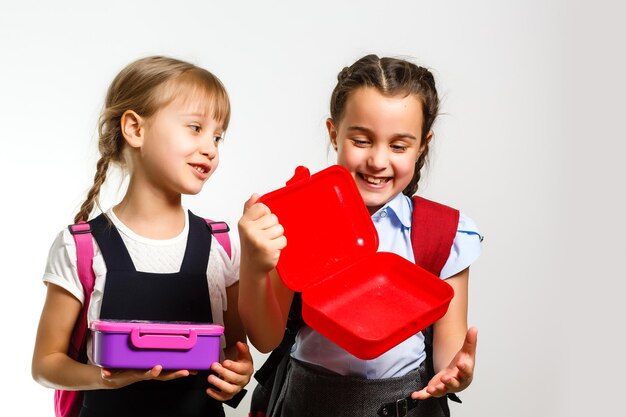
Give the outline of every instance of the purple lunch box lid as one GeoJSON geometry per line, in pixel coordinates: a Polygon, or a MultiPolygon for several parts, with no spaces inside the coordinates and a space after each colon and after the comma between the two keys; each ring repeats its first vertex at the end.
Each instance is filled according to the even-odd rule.
{"type": "Polygon", "coordinates": [[[112,320],[94,320],[90,325],[90,330],[97,331],[115,333],[126,333],[130,332],[134,329],[139,328],[141,332],[163,334],[175,334],[188,332],[193,329],[197,335],[220,336],[224,333],[224,327],[220,325],[208,323],[188,322],[181,321],[173,322],[144,321],[140,320],[123,321],[112,320]]]}

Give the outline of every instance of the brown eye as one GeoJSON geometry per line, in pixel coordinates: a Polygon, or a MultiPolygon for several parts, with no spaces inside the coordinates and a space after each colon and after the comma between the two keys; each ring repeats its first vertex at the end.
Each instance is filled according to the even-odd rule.
{"type": "Polygon", "coordinates": [[[367,146],[369,142],[367,140],[359,139],[353,138],[355,139],[351,139],[351,140],[355,146],[362,147],[367,146]]]}
{"type": "Polygon", "coordinates": [[[393,144],[389,146],[391,147],[391,149],[395,152],[403,152],[407,150],[408,148],[408,146],[404,145],[393,144]]]}

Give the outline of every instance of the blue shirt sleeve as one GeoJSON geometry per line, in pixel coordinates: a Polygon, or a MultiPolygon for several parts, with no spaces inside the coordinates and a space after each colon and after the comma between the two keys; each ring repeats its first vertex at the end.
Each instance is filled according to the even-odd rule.
{"type": "Polygon", "coordinates": [[[440,277],[444,279],[455,275],[468,267],[480,256],[481,250],[481,243],[483,238],[473,220],[461,213],[460,212],[459,223],[456,234],[449,257],[441,272],[440,277]]]}

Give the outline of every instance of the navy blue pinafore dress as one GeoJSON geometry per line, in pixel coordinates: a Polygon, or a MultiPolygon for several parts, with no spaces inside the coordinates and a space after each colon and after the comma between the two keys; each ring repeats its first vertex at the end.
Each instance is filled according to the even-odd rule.
{"type": "MultiPolygon", "coordinates": [[[[189,232],[184,257],[178,273],[149,273],[137,271],[118,231],[103,214],[89,222],[93,235],[101,250],[107,269],[106,280],[99,319],[212,322],[211,304],[206,273],[211,245],[211,233],[204,219],[189,213],[189,232]]],[[[209,371],[202,371],[197,374],[170,381],[141,381],[119,389],[85,391],[81,417],[119,416],[224,416],[223,404],[207,395],[209,371]]]]}

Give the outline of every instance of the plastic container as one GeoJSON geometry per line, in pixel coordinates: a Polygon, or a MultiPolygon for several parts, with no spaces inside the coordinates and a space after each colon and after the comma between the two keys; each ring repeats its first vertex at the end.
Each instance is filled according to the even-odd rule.
{"type": "Polygon", "coordinates": [[[202,370],[209,369],[212,363],[219,361],[220,347],[220,338],[224,330],[222,326],[213,324],[184,322],[119,321],[115,320],[96,320],[91,323],[90,328],[93,332],[92,357],[95,364],[105,368],[138,369],[150,369],[156,365],[161,365],[164,369],[175,370],[202,370]]]}
{"type": "Polygon", "coordinates": [[[453,289],[444,281],[400,256],[392,253],[378,251],[378,236],[368,211],[349,172],[341,166],[334,165],[311,176],[307,168],[299,166],[285,187],[263,195],[260,199],[278,218],[285,231],[287,245],[282,251],[276,270],[286,286],[297,292],[302,292],[302,316],[307,324],[358,358],[373,359],[430,325],[444,315],[453,296],[453,289]]]}

